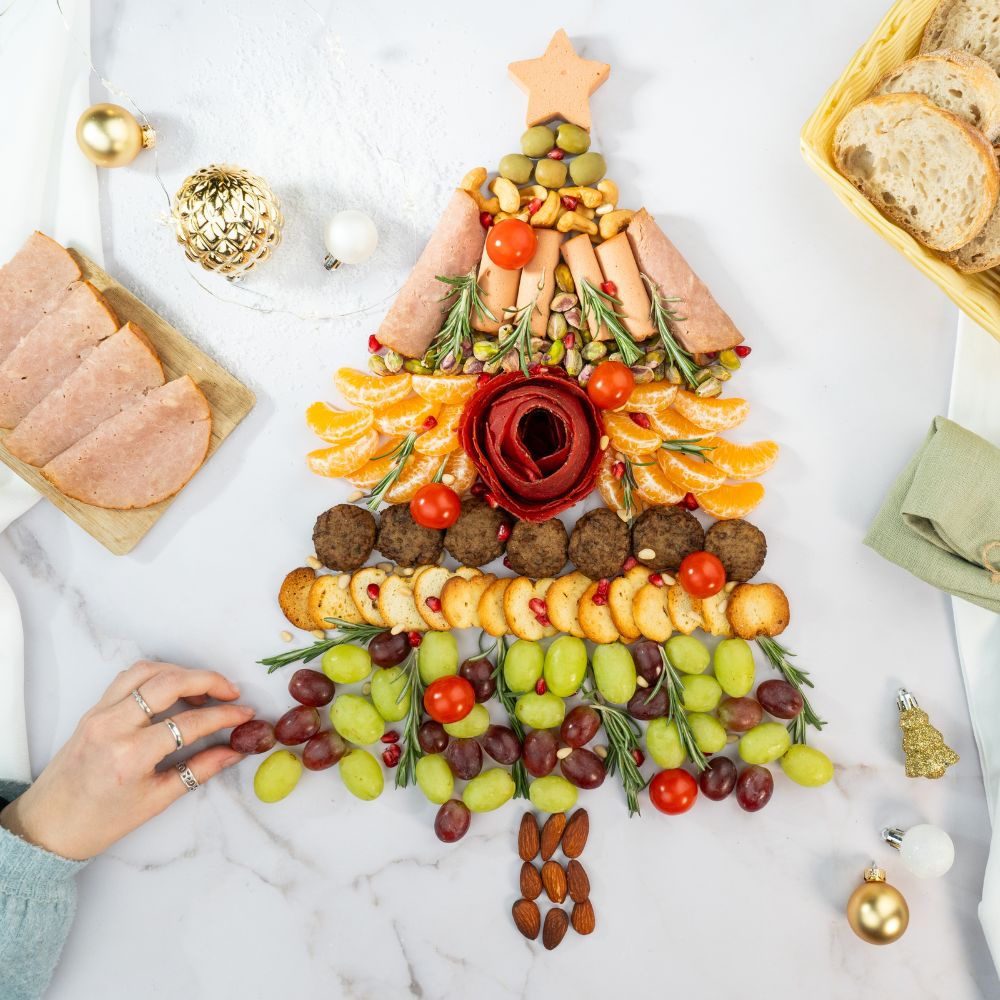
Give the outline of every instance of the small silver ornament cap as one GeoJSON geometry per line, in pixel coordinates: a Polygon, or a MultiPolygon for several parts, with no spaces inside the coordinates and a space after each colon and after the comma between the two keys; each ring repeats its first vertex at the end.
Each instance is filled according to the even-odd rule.
{"type": "Polygon", "coordinates": [[[897,706],[900,711],[908,710],[919,706],[915,697],[911,692],[904,688],[899,688],[897,692],[897,706]]]}

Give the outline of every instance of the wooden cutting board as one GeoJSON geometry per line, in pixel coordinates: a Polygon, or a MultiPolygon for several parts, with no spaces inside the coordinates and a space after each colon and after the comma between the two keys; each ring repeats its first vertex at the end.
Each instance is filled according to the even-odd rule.
{"type": "MultiPolygon", "coordinates": [[[[168,381],[186,374],[191,376],[205,395],[212,409],[213,426],[206,462],[255,405],[255,396],[249,389],[94,263],[78,252],[70,249],[82,269],[84,277],[105,295],[121,323],[130,321],[140,326],[158,351],[168,381]]],[[[102,509],[65,496],[43,477],[39,470],[20,461],[0,445],[0,460],[113,553],[119,556],[130,552],[166,511],[173,498],[141,510],[119,511],[102,509]]],[[[197,482],[201,469],[190,482],[197,482]]]]}

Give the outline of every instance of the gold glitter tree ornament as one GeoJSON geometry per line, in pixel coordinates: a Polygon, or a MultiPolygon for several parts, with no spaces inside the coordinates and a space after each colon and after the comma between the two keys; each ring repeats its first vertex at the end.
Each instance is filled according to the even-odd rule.
{"type": "Polygon", "coordinates": [[[237,280],[254,267],[268,259],[272,251],[280,242],[283,221],[278,200],[265,180],[242,168],[230,165],[212,165],[194,173],[183,182],[172,201],[172,219],[178,243],[182,246],[188,259],[199,264],[207,270],[224,275],[228,280],[237,280]]]}
{"type": "Polygon", "coordinates": [[[960,758],[944,741],[942,735],[930,722],[927,713],[919,708],[915,697],[908,690],[900,688],[897,693],[897,705],[900,711],[899,724],[902,731],[902,747],[905,757],[905,772],[908,777],[925,777],[934,779],[943,776],[948,767],[958,762],[960,758]]]}

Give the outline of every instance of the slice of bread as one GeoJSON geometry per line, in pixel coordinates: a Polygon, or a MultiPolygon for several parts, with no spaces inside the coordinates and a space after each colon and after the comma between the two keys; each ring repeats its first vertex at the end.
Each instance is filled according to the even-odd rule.
{"type": "Polygon", "coordinates": [[[310,589],[308,601],[309,610],[314,623],[313,628],[321,630],[328,630],[337,628],[327,619],[338,619],[353,624],[364,624],[364,619],[358,609],[347,586],[340,586],[340,578],[336,575],[324,574],[316,577],[310,589]]]}
{"type": "Polygon", "coordinates": [[[749,641],[762,636],[774,637],[782,633],[790,622],[790,610],[786,595],[778,585],[772,583],[760,584],[741,583],[733,591],[727,604],[726,615],[733,632],[739,637],[749,641]]]}
{"type": "Polygon", "coordinates": [[[837,169],[887,217],[930,248],[941,251],[953,251],[968,242],[984,227],[996,205],[1000,179],[995,153],[984,135],[950,112],[940,108],[924,95],[908,93],[873,96],[849,110],[837,127],[832,148],[837,169]]]}
{"type": "Polygon", "coordinates": [[[317,573],[309,567],[301,567],[288,572],[280,587],[278,598],[280,609],[291,624],[297,628],[307,631],[311,631],[316,628],[309,603],[310,592],[317,573]]]}
{"type": "Polygon", "coordinates": [[[945,260],[960,271],[967,273],[974,273],[1000,266],[1000,198],[988,222],[972,240],[957,250],[942,255],[945,260]]]}
{"type": "Polygon", "coordinates": [[[1000,74],[1000,0],[941,0],[932,14],[925,29],[920,48],[921,53],[935,51],[945,48],[963,50],[984,59],[996,72],[1000,74]]]}
{"type": "Polygon", "coordinates": [[[951,112],[982,132],[993,142],[1000,134],[1000,77],[989,64],[977,56],[958,50],[944,50],[920,55],[905,62],[884,76],[872,91],[876,95],[895,93],[921,93],[939,107],[951,112]]]}

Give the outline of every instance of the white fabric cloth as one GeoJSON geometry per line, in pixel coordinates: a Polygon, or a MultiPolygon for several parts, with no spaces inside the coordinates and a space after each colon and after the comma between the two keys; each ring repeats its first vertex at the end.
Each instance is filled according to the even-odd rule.
{"type": "MultiPolygon", "coordinates": [[[[4,196],[4,221],[0,229],[0,261],[9,260],[32,230],[39,229],[61,242],[75,246],[94,259],[102,261],[96,170],[80,153],[75,142],[75,120],[89,104],[89,65],[81,46],[89,46],[90,0],[62,0],[69,32],[54,0],[15,0],[0,16],[0,86],[5,116],[4,154],[0,158],[0,190],[13,193],[4,196]]],[[[30,781],[24,707],[23,633],[17,601],[7,582],[0,575],[0,778],[30,781]]],[[[39,499],[37,493],[0,464],[0,532],[39,499]]]]}

